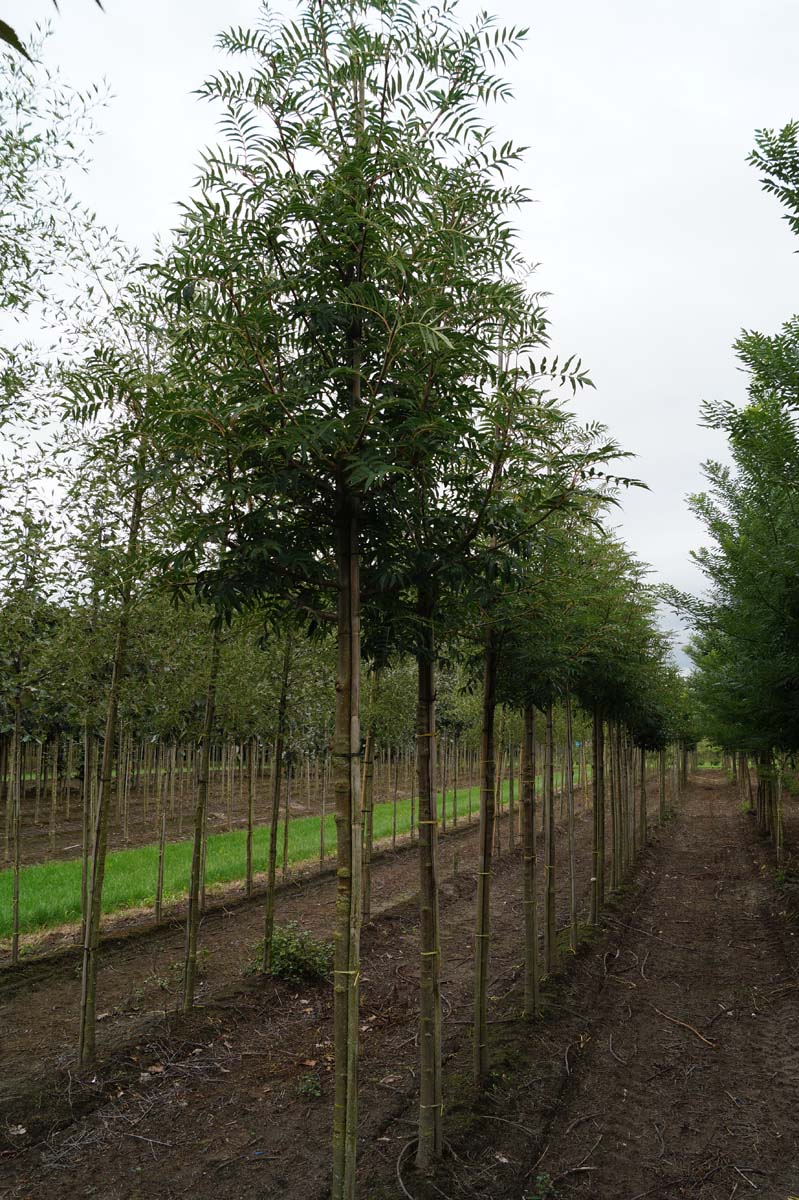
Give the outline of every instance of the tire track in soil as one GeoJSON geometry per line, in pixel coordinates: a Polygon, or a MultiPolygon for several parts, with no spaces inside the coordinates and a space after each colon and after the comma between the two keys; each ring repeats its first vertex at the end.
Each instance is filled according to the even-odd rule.
{"type": "Polygon", "coordinates": [[[671,834],[663,869],[628,922],[593,1015],[588,1046],[577,1060],[564,1101],[545,1136],[548,1147],[535,1173],[560,1181],[553,1194],[609,1200],[677,1200],[678,1196],[722,1200],[751,1195],[783,1200],[799,1191],[799,1031],[796,978],[786,957],[784,924],[772,911],[770,886],[760,874],[747,821],[738,810],[734,789],[719,779],[694,784],[671,834]]]}
{"type": "MultiPolygon", "coordinates": [[[[309,1197],[325,1193],[329,1172],[329,1136],[332,1087],[331,1003],[328,988],[297,990],[263,980],[241,983],[239,944],[235,987],[225,996],[213,998],[190,1020],[175,1018],[162,1022],[157,1036],[139,1050],[133,1075],[128,1053],[117,1090],[106,1072],[90,1112],[9,1161],[7,1196],[54,1197],[88,1194],[99,1161],[105,1176],[99,1194],[110,1200],[134,1197],[216,1196],[221,1184],[233,1196],[309,1197]],[[298,1094],[297,1076],[312,1072],[321,1085],[321,1104],[298,1094]]],[[[418,864],[414,853],[387,860],[375,882],[384,912],[365,929],[363,938],[361,1139],[364,1145],[406,1138],[414,1123],[409,1104],[416,1090],[418,1003],[418,917],[416,897],[392,905],[392,889],[417,880],[418,864]]],[[[463,858],[476,852],[477,827],[441,842],[443,980],[445,1052],[449,1058],[469,1038],[473,971],[470,929],[476,876],[463,858]],[[460,875],[452,876],[454,852],[460,853],[460,875]]],[[[494,1007],[515,984],[522,955],[522,916],[518,854],[507,854],[507,818],[502,822],[503,853],[497,861],[492,888],[492,989],[499,993],[494,1007]]],[[[281,896],[280,919],[301,916],[303,925],[327,934],[332,920],[334,880],[281,896]]],[[[578,894],[588,896],[591,824],[585,811],[577,819],[578,894]]],[[[221,937],[246,943],[239,926],[248,913],[238,911],[234,923],[223,919],[221,937]]],[[[566,875],[558,885],[558,923],[566,923],[566,875]]],[[[565,829],[557,829],[557,851],[562,864],[565,857],[565,829]]],[[[254,919],[260,932],[260,905],[254,919]]]]}

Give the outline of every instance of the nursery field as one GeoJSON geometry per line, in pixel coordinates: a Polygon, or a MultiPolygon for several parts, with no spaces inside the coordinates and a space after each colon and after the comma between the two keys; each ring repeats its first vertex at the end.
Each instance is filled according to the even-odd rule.
{"type": "MultiPolygon", "coordinates": [[[[73,858],[23,867],[20,877],[20,928],[23,934],[80,921],[82,862],[73,858]]],[[[102,911],[107,914],[130,908],[153,908],[158,872],[159,845],[152,844],[108,853],[102,911]]],[[[287,868],[320,860],[325,863],[335,848],[335,823],[332,814],[325,817],[324,840],[322,844],[321,816],[294,816],[288,823],[288,834],[284,840],[285,820],[278,823],[277,837],[282,871],[282,853],[285,846],[287,868]]],[[[246,831],[241,829],[207,836],[205,879],[207,889],[245,879],[246,831]]],[[[185,897],[188,893],[192,853],[192,843],[187,840],[165,844],[163,898],[165,903],[185,897]]],[[[374,808],[374,838],[394,840],[410,832],[412,808],[409,796],[393,802],[377,803],[374,808]]],[[[450,792],[444,808],[438,796],[438,812],[451,822],[470,822],[479,805],[478,788],[462,788],[456,797],[450,792]]],[[[0,943],[11,934],[12,871],[0,871],[0,943]]],[[[256,871],[262,871],[267,855],[268,827],[260,824],[254,828],[252,850],[256,871]]],[[[504,803],[509,799],[507,782],[501,795],[504,803]]]]}
{"type": "MultiPolygon", "coordinates": [[[[373,921],[364,929],[363,1053],[360,1185],[363,1196],[463,1197],[580,1196],[627,1200],[639,1194],[727,1200],[743,1175],[769,1197],[789,1197],[799,1175],[799,1147],[791,1083],[799,1062],[791,934],[768,868],[769,854],[721,773],[703,772],[690,781],[678,812],[655,838],[598,931],[545,985],[543,1017],[532,1024],[520,1015],[520,854],[504,851],[495,864],[495,922],[490,1014],[494,1074],[489,1089],[474,1093],[469,1082],[471,955],[462,951],[462,911],[476,888],[477,829],[465,827],[441,840],[445,1090],[451,1151],[433,1181],[414,1176],[407,1154],[414,1104],[417,951],[416,862],[410,846],[375,859],[373,921]]],[[[326,985],[287,983],[247,973],[263,918],[256,900],[210,910],[203,925],[205,956],[198,1010],[189,1018],[173,1012],[183,929],[170,925],[108,942],[100,977],[100,1067],[93,1078],[77,1079],[66,1066],[80,989],[72,956],[41,960],[0,975],[0,1014],[19,1032],[4,1053],[2,1196],[90,1195],[102,1155],[104,1196],[117,1198],[237,1195],[323,1196],[327,1185],[329,1107],[332,1101],[331,1000],[326,985]],[[302,1126],[302,1145],[290,1134],[302,1126]]],[[[334,882],[329,876],[292,883],[278,892],[278,920],[329,938],[334,882]]],[[[590,812],[582,811],[576,821],[578,888],[583,914],[589,891],[590,812]]],[[[564,878],[558,885],[558,926],[568,920],[564,878]]],[[[799,830],[793,805],[785,812],[788,839],[799,830]]],[[[557,853],[565,853],[565,829],[558,825],[557,853]]],[[[650,813],[657,809],[656,788],[649,784],[650,813]]]]}
{"type": "Polygon", "coordinates": [[[763,188],[799,236],[799,122],[779,113],[797,87],[783,50],[799,38],[792,6],[745,23],[726,5],[704,24],[661,4],[618,27],[587,2],[539,9],[529,47],[526,3],[500,0],[497,16],[460,0],[297,0],[285,17],[267,0],[148,6],[43,0],[53,31],[20,0],[0,5],[0,1200],[743,1200],[799,1200],[799,706],[799,389],[799,317],[760,331],[780,292],[777,235],[756,241],[751,189],[763,188]],[[736,328],[733,299],[745,324],[726,358],[718,333],[736,328]],[[736,104],[713,82],[727,62],[736,104]],[[671,77],[685,82],[691,104],[675,104],[671,77]],[[749,247],[743,272],[729,246],[749,247]]]}

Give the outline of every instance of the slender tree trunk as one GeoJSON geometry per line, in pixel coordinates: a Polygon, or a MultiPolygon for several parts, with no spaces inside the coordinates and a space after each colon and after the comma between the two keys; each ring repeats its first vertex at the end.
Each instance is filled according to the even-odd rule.
{"type": "Polygon", "coordinates": [[[413,841],[416,824],[416,780],[418,757],[414,750],[414,757],[411,766],[411,775],[410,814],[410,840],[413,841]]]}
{"type": "Polygon", "coordinates": [[[539,1005],[538,941],[536,885],[536,843],[535,820],[536,784],[535,719],[533,704],[526,704],[523,712],[524,728],[522,754],[523,770],[522,802],[524,939],[525,951],[524,986],[524,1008],[526,1015],[534,1017],[538,1015],[539,1005]]]}
{"type": "Polygon", "coordinates": [[[209,676],[199,757],[195,755],[196,789],[193,848],[188,906],[182,1007],[184,1012],[189,1012],[193,1009],[197,966],[197,947],[201,910],[201,904],[203,852],[208,801],[211,754],[211,740],[214,722],[216,693],[221,647],[221,636],[218,629],[214,629],[212,644],[209,676]]]}
{"type": "Polygon", "coordinates": [[[155,921],[160,925],[162,918],[162,907],[164,876],[164,870],[166,835],[166,827],[167,813],[165,807],[161,813],[158,856],[157,879],[155,899],[155,921]]]}
{"type": "Polygon", "coordinates": [[[38,826],[40,822],[40,803],[42,791],[42,743],[37,741],[32,763],[34,779],[34,809],[33,822],[34,826],[38,826]]]}
{"type": "MultiPolygon", "coordinates": [[[[104,878],[111,804],[113,763],[119,700],[127,653],[132,587],[132,574],[141,520],[144,489],[143,479],[139,477],[135,483],[125,559],[125,568],[108,699],[102,761],[96,797],[92,860],[83,951],[79,1049],[80,1068],[85,1069],[94,1063],[96,1027],[96,991],[104,878]]],[[[137,459],[139,472],[144,467],[143,450],[137,459]]]]}
{"type": "Polygon", "coordinates": [[[360,580],[357,519],[353,499],[341,490],[338,522],[337,557],[339,572],[338,617],[338,664],[336,688],[336,720],[334,745],[337,848],[337,887],[334,944],[334,1039],[335,1075],[333,1133],[333,1182],[331,1200],[354,1200],[357,1147],[360,945],[362,887],[361,880],[362,851],[361,846],[362,820],[360,786],[360,580]]]}
{"type": "Polygon", "coordinates": [[[661,824],[666,820],[667,812],[666,785],[666,754],[665,750],[660,750],[658,762],[659,768],[659,815],[661,824]]]}
{"type": "Polygon", "coordinates": [[[293,759],[290,755],[287,766],[284,813],[282,848],[282,879],[284,883],[287,877],[288,859],[288,848],[290,813],[291,793],[293,778],[293,759]]]}
{"type": "Polygon", "coordinates": [[[511,743],[508,748],[508,848],[511,853],[515,850],[515,748],[511,743]]]}
{"type": "Polygon", "coordinates": [[[272,793],[267,870],[267,883],[264,916],[264,937],[262,963],[262,970],[265,974],[271,971],[274,924],[276,864],[277,862],[277,843],[281,793],[282,771],[286,726],[287,699],[293,648],[291,632],[286,635],[283,658],[276,737],[272,773],[272,793]]]}
{"type": "Polygon", "coordinates": [[[641,849],[646,845],[648,834],[648,819],[647,804],[646,781],[646,749],[641,746],[640,755],[640,789],[639,812],[639,845],[641,849]]]}
{"type": "MultiPolygon", "coordinates": [[[[18,688],[14,706],[14,722],[12,738],[10,790],[8,800],[12,808],[13,858],[11,963],[17,966],[19,955],[20,923],[19,903],[20,899],[21,826],[21,805],[23,785],[23,762],[21,726],[21,701],[18,688]]],[[[17,659],[17,674],[21,670],[17,659]]]]}
{"type": "Polygon", "coordinates": [[[773,836],[777,865],[781,866],[784,858],[783,843],[782,808],[782,764],[778,763],[776,769],[776,778],[773,786],[774,796],[774,811],[773,836]]]}
{"type": "Polygon", "coordinates": [[[582,807],[586,809],[587,805],[588,788],[587,769],[585,741],[581,740],[580,750],[581,780],[582,807]]]}
{"type": "Polygon", "coordinates": [[[454,741],[453,756],[453,827],[457,829],[458,821],[458,799],[459,777],[459,746],[457,734],[454,741]]]}
{"type": "Polygon", "coordinates": [[[554,792],[553,706],[550,699],[546,707],[545,761],[544,772],[545,848],[544,937],[545,968],[548,975],[554,973],[558,965],[558,954],[556,928],[555,887],[555,825],[554,792]]]}
{"type": "Polygon", "coordinates": [[[248,781],[247,792],[247,821],[246,844],[245,883],[246,896],[249,898],[252,894],[253,884],[253,840],[256,746],[255,739],[251,738],[248,743],[247,760],[248,781]]]}
{"type": "Polygon", "coordinates": [[[601,911],[604,904],[604,852],[605,830],[604,809],[605,805],[604,790],[604,735],[602,713],[595,707],[593,715],[592,746],[592,783],[593,805],[592,860],[591,921],[592,925],[598,925],[601,911]]]}
{"type": "Polygon", "coordinates": [[[59,736],[55,735],[51,742],[51,763],[52,767],[50,783],[51,784],[50,799],[49,832],[49,847],[51,855],[55,852],[56,834],[58,787],[59,736]]]}
{"type": "Polygon", "coordinates": [[[448,769],[446,736],[444,735],[437,746],[437,766],[440,762],[441,794],[441,811],[440,826],[442,834],[446,832],[447,822],[447,805],[448,769]]]}
{"type": "Polygon", "coordinates": [[[572,710],[570,693],[567,689],[565,697],[565,784],[566,788],[569,879],[570,948],[576,953],[578,942],[578,933],[576,891],[576,853],[573,760],[572,710]]]}
{"type": "Polygon", "coordinates": [[[617,745],[617,727],[615,723],[609,723],[607,753],[609,770],[611,831],[612,854],[610,867],[611,881],[611,892],[615,891],[619,887],[620,859],[619,797],[619,786],[616,749],[617,745]]]}
{"type": "Polygon", "coordinates": [[[373,800],[374,778],[374,713],[379,680],[379,672],[373,668],[370,679],[367,721],[362,780],[363,814],[362,865],[362,885],[363,889],[362,918],[365,923],[371,919],[371,861],[373,846],[373,800]]]}
{"type": "Polygon", "coordinates": [[[327,761],[324,761],[322,767],[320,829],[319,861],[320,871],[323,867],[326,851],[326,807],[329,769],[327,761]]]}
{"type": "Polygon", "coordinates": [[[10,744],[10,738],[0,734],[0,796],[5,800],[5,835],[4,856],[6,860],[10,857],[11,837],[11,794],[12,790],[11,777],[10,744]]]}
{"type": "Polygon", "coordinates": [[[425,1170],[442,1154],[443,1142],[442,1072],[441,1047],[442,1022],[440,982],[441,960],[438,877],[438,825],[436,815],[436,763],[434,638],[432,620],[432,603],[423,595],[418,602],[423,643],[417,656],[417,765],[419,804],[420,936],[420,1083],[417,1166],[425,1170]]]}
{"type": "Polygon", "coordinates": [[[362,784],[363,806],[363,818],[364,822],[362,851],[363,921],[368,922],[371,918],[371,863],[373,848],[374,784],[374,741],[370,731],[366,738],[362,784]]]}
{"type": "Polygon", "coordinates": [[[88,920],[89,890],[89,869],[91,813],[91,744],[87,721],[84,725],[83,754],[82,807],[81,814],[81,944],[85,943],[88,920]]]}
{"type": "Polygon", "coordinates": [[[495,778],[495,810],[494,833],[494,849],[498,857],[501,855],[501,835],[500,820],[502,813],[502,788],[505,758],[505,711],[503,706],[501,715],[498,739],[499,747],[499,757],[496,765],[495,778]]]}
{"type": "Polygon", "coordinates": [[[481,782],[475,961],[474,1028],[474,1075],[477,1080],[484,1078],[489,1071],[488,1030],[488,977],[490,942],[490,885],[495,813],[495,718],[498,657],[497,634],[492,628],[487,635],[485,651],[481,735],[483,773],[481,782]]]}

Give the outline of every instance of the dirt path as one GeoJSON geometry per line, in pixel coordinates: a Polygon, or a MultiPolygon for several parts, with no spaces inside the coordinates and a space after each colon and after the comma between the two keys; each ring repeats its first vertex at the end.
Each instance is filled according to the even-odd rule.
{"type": "Polygon", "coordinates": [[[711,1200],[756,1194],[780,1200],[799,1190],[799,987],[786,959],[781,922],[771,912],[771,890],[759,871],[746,818],[738,811],[732,790],[719,779],[695,786],[671,839],[666,867],[633,916],[618,955],[608,965],[608,979],[590,1029],[591,1040],[575,1068],[571,1093],[552,1128],[541,1170],[563,1180],[568,1195],[610,1198],[701,1196],[711,1200]]]}
{"type": "MultiPolygon", "coordinates": [[[[574,978],[555,1000],[553,1018],[527,1051],[516,1042],[520,1064],[511,1083],[499,1092],[501,1106],[487,1095],[479,1109],[514,1124],[515,1132],[496,1125],[480,1145],[463,1138],[460,1161],[442,1184],[448,1195],[543,1200],[572,1196],[604,1200],[670,1200],[686,1197],[720,1200],[753,1196],[783,1200],[799,1195],[799,984],[787,950],[793,946],[771,879],[770,851],[755,838],[752,821],[739,811],[734,790],[719,774],[693,781],[682,810],[642,868],[639,894],[607,919],[608,934],[577,967],[574,978]]],[[[479,1114],[469,1128],[479,1131],[479,1114]]]]}

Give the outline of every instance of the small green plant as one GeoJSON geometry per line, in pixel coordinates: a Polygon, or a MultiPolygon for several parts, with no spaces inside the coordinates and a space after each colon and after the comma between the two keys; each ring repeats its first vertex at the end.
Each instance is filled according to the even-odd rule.
{"type": "Polygon", "coordinates": [[[556,1197],[551,1176],[547,1174],[540,1174],[536,1176],[533,1192],[526,1195],[524,1200],[556,1200],[556,1197]]]}
{"type": "MultiPolygon", "coordinates": [[[[275,928],[272,941],[272,958],[271,975],[290,983],[322,981],[327,978],[332,967],[332,945],[328,942],[318,941],[310,932],[300,929],[294,922],[275,928]]],[[[244,975],[255,974],[260,971],[263,954],[263,939],[255,945],[253,958],[244,966],[244,975]]]]}
{"type": "Polygon", "coordinates": [[[316,1073],[309,1071],[298,1078],[297,1087],[297,1091],[300,1096],[308,1100],[320,1099],[322,1095],[321,1081],[316,1073]]]}

